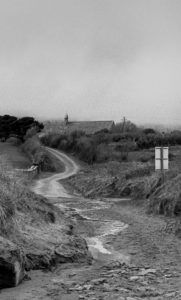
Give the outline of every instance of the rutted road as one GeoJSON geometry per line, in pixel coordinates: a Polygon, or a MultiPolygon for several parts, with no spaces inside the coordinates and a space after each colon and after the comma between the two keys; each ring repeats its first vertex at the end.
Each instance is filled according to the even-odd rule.
{"type": "Polygon", "coordinates": [[[59,159],[64,166],[65,170],[61,173],[53,175],[47,178],[41,179],[38,180],[33,188],[34,192],[50,199],[54,199],[54,203],[64,209],[68,210],[70,215],[72,212],[72,218],[76,220],[79,224],[78,225],[81,229],[82,234],[87,241],[90,250],[94,258],[100,260],[112,260],[129,261],[129,257],[118,252],[117,252],[110,246],[108,250],[103,246],[106,242],[106,237],[111,235],[115,235],[126,228],[128,225],[118,220],[106,219],[102,218],[100,221],[99,214],[100,209],[101,210],[107,209],[112,205],[98,200],[91,201],[93,200],[86,199],[72,195],[66,191],[60,181],[69,177],[76,174],[79,170],[79,166],[69,157],[65,154],[61,152],[51,148],[47,148],[48,151],[58,159],[59,159]],[[78,221],[79,216],[83,218],[83,222],[78,221]],[[94,217],[97,216],[97,219],[94,217]]]}
{"type": "MultiPolygon", "coordinates": [[[[65,155],[55,150],[48,150],[65,164],[65,172],[38,181],[35,192],[42,193],[45,197],[54,198],[56,204],[66,209],[76,223],[77,227],[77,233],[82,235],[87,241],[90,250],[95,260],[92,266],[86,267],[71,267],[63,275],[61,270],[57,272],[54,279],[57,285],[57,291],[55,295],[60,296],[60,289],[59,284],[63,279],[63,282],[70,282],[63,289],[66,296],[61,299],[103,299],[110,300],[125,299],[145,299],[166,300],[181,299],[181,287],[180,282],[181,267],[180,263],[181,259],[181,241],[174,236],[170,235],[165,232],[165,220],[159,217],[147,216],[142,208],[134,206],[134,202],[122,201],[125,199],[86,199],[79,196],[72,195],[65,190],[59,181],[72,175],[77,173],[78,167],[75,162],[65,155]],[[111,263],[118,263],[118,268],[110,267],[110,274],[102,269],[111,263]],[[74,275],[73,280],[71,278],[71,271],[74,275]],[[94,281],[95,277],[100,277],[94,281]],[[121,269],[119,266],[121,262],[121,269]]],[[[51,285],[48,289],[51,293],[55,293],[51,285]]],[[[60,299],[53,296],[51,299],[60,299]]]]}
{"type": "Polygon", "coordinates": [[[40,194],[48,198],[51,197],[68,197],[66,198],[72,197],[63,187],[59,182],[59,180],[67,178],[77,173],[79,169],[78,165],[70,158],[66,155],[63,153],[53,149],[49,148],[47,148],[48,151],[61,161],[61,162],[65,167],[65,168],[64,172],[56,174],[44,179],[39,179],[33,189],[35,193],[40,194]]]}
{"type": "Polygon", "coordinates": [[[32,280],[24,282],[15,289],[11,289],[0,294],[0,300],[77,300],[81,299],[88,300],[137,300],[141,299],[160,300],[181,300],[181,267],[180,263],[181,259],[181,241],[174,236],[168,234],[164,231],[165,225],[165,221],[159,217],[147,216],[141,208],[135,207],[133,203],[128,201],[124,202],[120,199],[85,199],[80,196],[72,195],[65,190],[59,181],[77,173],[79,168],[75,162],[64,154],[52,149],[48,150],[65,164],[65,172],[53,175],[47,178],[38,180],[33,189],[37,193],[44,195],[71,215],[77,226],[77,233],[83,235],[87,240],[90,249],[95,259],[92,265],[69,264],[65,265],[60,264],[53,272],[31,271],[30,274],[32,280]],[[124,261],[128,262],[131,256],[132,264],[123,264],[119,261],[124,261]]]}

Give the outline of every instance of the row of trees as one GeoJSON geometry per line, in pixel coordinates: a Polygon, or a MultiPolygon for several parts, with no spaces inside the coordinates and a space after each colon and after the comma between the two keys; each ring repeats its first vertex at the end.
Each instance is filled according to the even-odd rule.
{"type": "Polygon", "coordinates": [[[59,149],[68,152],[72,152],[76,155],[81,159],[91,164],[95,162],[102,162],[111,159],[123,160],[127,160],[129,151],[148,149],[157,146],[164,146],[181,145],[181,131],[175,131],[168,133],[161,133],[151,128],[139,128],[135,125],[129,121],[125,121],[123,125],[122,123],[116,125],[114,129],[110,132],[107,130],[102,130],[92,135],[86,135],[85,132],[77,131],[67,134],[50,134],[43,137],[42,141],[45,145],[59,149]]]}
{"type": "Polygon", "coordinates": [[[23,140],[28,130],[32,128],[36,128],[37,133],[38,132],[42,130],[44,126],[32,117],[28,117],[18,118],[14,116],[8,115],[3,115],[5,116],[0,116],[0,138],[5,140],[10,137],[13,136],[20,138],[22,140],[23,140]]]}
{"type": "Polygon", "coordinates": [[[131,122],[126,120],[126,121],[120,123],[116,125],[113,131],[112,131],[110,139],[114,142],[126,142],[130,141],[135,143],[137,149],[146,149],[151,148],[157,146],[166,146],[181,145],[181,131],[179,130],[175,130],[171,132],[161,132],[156,130],[152,128],[142,128],[138,127],[134,124],[131,122]]]}

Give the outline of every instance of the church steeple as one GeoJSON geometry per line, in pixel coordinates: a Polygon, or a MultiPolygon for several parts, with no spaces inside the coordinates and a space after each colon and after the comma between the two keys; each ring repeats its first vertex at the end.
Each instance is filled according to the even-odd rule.
{"type": "Polygon", "coordinates": [[[68,119],[68,115],[67,112],[64,118],[64,122],[66,126],[67,125],[69,121],[68,119]]]}

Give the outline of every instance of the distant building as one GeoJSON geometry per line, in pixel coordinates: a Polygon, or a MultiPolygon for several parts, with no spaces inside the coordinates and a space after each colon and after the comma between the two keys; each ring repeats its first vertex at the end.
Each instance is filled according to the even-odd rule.
{"type": "Polygon", "coordinates": [[[44,124],[45,126],[43,131],[47,133],[53,132],[58,133],[70,133],[76,131],[81,131],[88,135],[91,134],[97,133],[97,132],[105,130],[110,131],[114,128],[115,124],[114,121],[110,120],[111,121],[71,121],[70,123],[69,119],[68,114],[66,114],[63,122],[57,121],[51,121],[47,122],[44,124]]]}
{"type": "Polygon", "coordinates": [[[68,122],[67,127],[66,125],[66,130],[67,132],[80,131],[85,132],[85,134],[93,134],[100,131],[107,130],[109,131],[113,129],[114,125],[115,127],[114,121],[78,121],[76,122],[68,122]]]}

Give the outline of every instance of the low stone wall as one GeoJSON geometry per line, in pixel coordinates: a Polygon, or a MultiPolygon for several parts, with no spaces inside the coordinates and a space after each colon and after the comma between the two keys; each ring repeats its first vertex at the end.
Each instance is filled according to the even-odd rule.
{"type": "Polygon", "coordinates": [[[32,165],[30,168],[26,169],[16,169],[16,172],[20,174],[24,173],[22,174],[27,177],[29,179],[33,179],[39,172],[39,166],[37,165],[32,165]]]}

